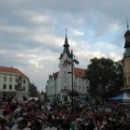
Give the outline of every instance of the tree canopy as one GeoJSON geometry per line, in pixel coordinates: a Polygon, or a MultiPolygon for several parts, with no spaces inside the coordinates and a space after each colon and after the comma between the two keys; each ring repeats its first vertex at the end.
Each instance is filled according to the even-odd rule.
{"type": "Polygon", "coordinates": [[[103,58],[94,58],[90,60],[90,65],[89,63],[86,73],[87,71],[87,78],[89,81],[89,91],[90,95],[96,97],[96,96],[100,97],[105,98],[112,96],[113,96],[119,92],[121,87],[123,86],[123,68],[121,62],[115,62],[112,60],[108,58],[108,59],[101,57],[103,58]]]}
{"type": "Polygon", "coordinates": [[[30,82],[29,87],[30,96],[33,97],[37,97],[38,93],[37,86],[33,83],[30,82]]]}

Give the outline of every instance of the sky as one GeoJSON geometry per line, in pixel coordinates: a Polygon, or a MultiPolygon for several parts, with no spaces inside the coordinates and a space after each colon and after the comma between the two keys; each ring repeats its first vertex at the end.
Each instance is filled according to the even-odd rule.
{"type": "Polygon", "coordinates": [[[99,58],[102,57],[109,58],[115,61],[118,61],[122,59],[124,51],[124,34],[127,29],[127,21],[129,25],[130,13],[130,1],[128,0],[75,0],[0,0],[0,66],[16,67],[29,77],[30,81],[36,85],[39,91],[45,91],[46,83],[50,74],[59,71],[59,59],[60,55],[63,51],[63,47],[65,36],[65,31],[67,28],[68,43],[69,41],[70,48],[78,59],[80,63],[77,67],[87,69],[88,64],[90,64],[90,59],[95,57],[99,58]]]}

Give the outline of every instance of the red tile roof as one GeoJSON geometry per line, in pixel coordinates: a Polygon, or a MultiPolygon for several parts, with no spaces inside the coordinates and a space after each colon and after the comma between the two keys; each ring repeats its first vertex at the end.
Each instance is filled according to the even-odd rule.
{"type": "Polygon", "coordinates": [[[74,68],[74,72],[77,77],[81,77],[82,78],[86,76],[86,69],[78,68],[74,68]]]}
{"type": "Polygon", "coordinates": [[[17,68],[11,67],[0,66],[0,73],[7,73],[19,75],[23,75],[27,77],[25,74],[24,74],[19,70],[17,68]]]}
{"type": "MultiPolygon", "coordinates": [[[[82,78],[86,76],[86,69],[78,68],[74,68],[74,73],[77,77],[81,77],[82,78]]],[[[49,75],[49,79],[53,78],[56,79],[57,79],[59,72],[56,72],[51,75],[49,75]]]]}

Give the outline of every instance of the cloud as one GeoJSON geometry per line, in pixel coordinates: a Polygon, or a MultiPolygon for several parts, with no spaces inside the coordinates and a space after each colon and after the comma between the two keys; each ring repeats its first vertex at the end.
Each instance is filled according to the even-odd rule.
{"type": "Polygon", "coordinates": [[[38,23],[42,24],[41,23],[43,24],[44,23],[46,23],[52,20],[52,18],[48,16],[40,15],[35,15],[37,16],[32,16],[30,19],[31,21],[37,24],[40,24],[38,23]]]}
{"type": "Polygon", "coordinates": [[[1,34],[6,33],[4,34],[18,35],[24,35],[25,36],[30,34],[31,36],[32,32],[30,31],[25,27],[17,26],[5,25],[1,25],[0,27],[1,33],[0,31],[1,34]]]}
{"type": "Polygon", "coordinates": [[[126,30],[126,15],[129,20],[129,13],[130,1],[126,0],[122,1],[123,0],[108,1],[100,0],[100,4],[98,0],[83,0],[77,1],[71,0],[57,0],[53,1],[47,0],[5,0],[1,0],[0,3],[0,53],[1,65],[9,66],[13,66],[17,67],[22,70],[25,74],[29,76],[30,80],[37,85],[39,90],[45,90],[46,83],[49,74],[59,70],[59,57],[63,50],[63,46],[65,37],[65,28],[69,29],[67,35],[70,46],[70,50],[73,50],[74,54],[76,55],[80,62],[79,66],[85,67],[89,64],[89,60],[94,57],[102,57],[102,56],[111,58],[116,61],[121,59],[124,51],[124,34],[126,30]]]}
{"type": "Polygon", "coordinates": [[[85,32],[81,31],[74,29],[73,29],[69,32],[73,35],[79,36],[83,36],[85,34],[83,33],[85,32]]]}

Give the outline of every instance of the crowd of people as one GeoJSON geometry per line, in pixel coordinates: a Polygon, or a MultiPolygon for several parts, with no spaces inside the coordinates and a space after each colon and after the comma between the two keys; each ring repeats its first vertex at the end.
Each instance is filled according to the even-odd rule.
{"type": "Polygon", "coordinates": [[[43,102],[37,101],[31,100],[33,101],[21,101],[23,102],[13,101],[8,102],[6,101],[0,101],[0,130],[130,130],[130,104],[125,104],[113,102],[82,102],[78,101],[74,103],[74,108],[72,111],[72,106],[71,102],[62,102],[58,101],[52,102],[43,102]]]}

